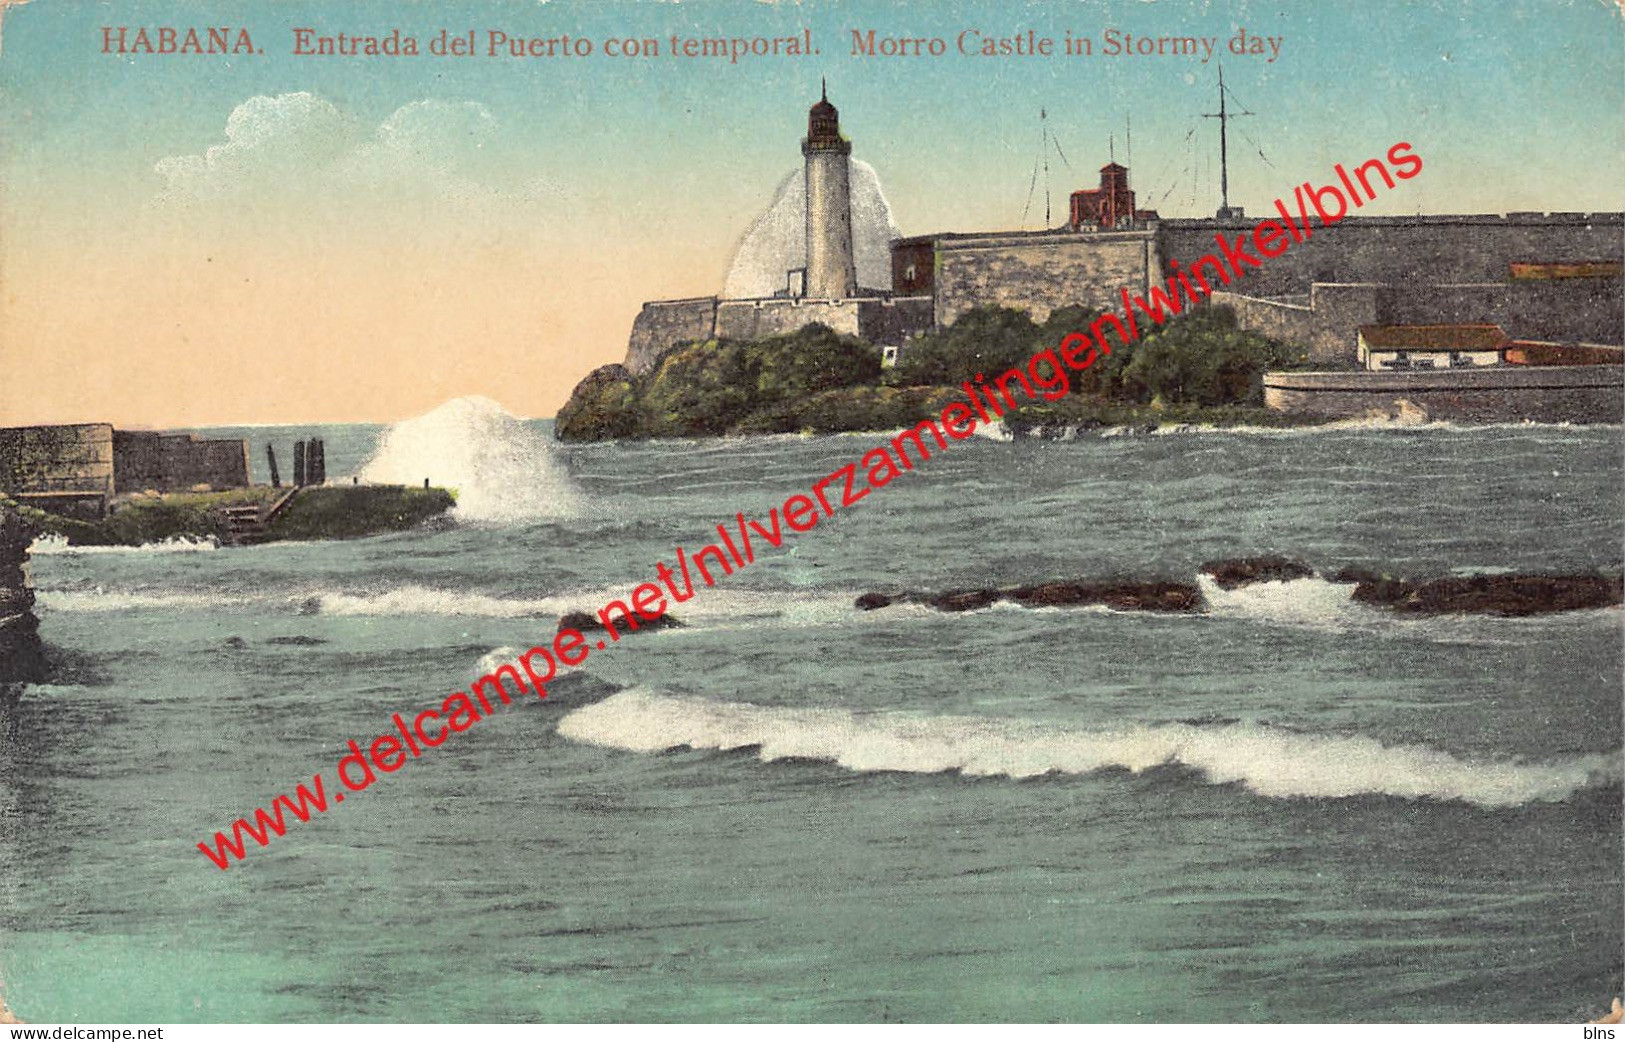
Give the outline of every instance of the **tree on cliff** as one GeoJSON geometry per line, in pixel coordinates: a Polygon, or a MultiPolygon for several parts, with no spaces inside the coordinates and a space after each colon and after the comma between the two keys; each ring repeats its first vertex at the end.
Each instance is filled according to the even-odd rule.
{"type": "Polygon", "coordinates": [[[889,378],[889,382],[902,386],[938,385],[955,386],[981,375],[989,378],[1014,367],[1023,367],[1037,348],[1039,330],[1026,311],[994,306],[981,306],[967,311],[947,327],[918,336],[907,344],[889,378]]]}
{"type": "Polygon", "coordinates": [[[1269,338],[1237,328],[1233,309],[1217,306],[1195,309],[1155,329],[1134,346],[1121,373],[1120,391],[1130,400],[1212,406],[1262,401],[1261,379],[1264,371],[1298,362],[1298,352],[1269,338]]]}

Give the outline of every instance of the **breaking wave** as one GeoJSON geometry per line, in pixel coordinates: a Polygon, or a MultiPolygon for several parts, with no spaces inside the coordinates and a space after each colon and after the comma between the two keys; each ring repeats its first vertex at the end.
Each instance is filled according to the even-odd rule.
{"type": "Polygon", "coordinates": [[[1209,574],[1197,575],[1197,582],[1210,613],[1217,616],[1253,616],[1279,622],[1296,623],[1319,628],[1342,629],[1361,621],[1375,622],[1393,618],[1388,614],[1353,601],[1355,583],[1335,583],[1319,577],[1309,577],[1280,581],[1257,582],[1231,590],[1224,589],[1209,574]]]}
{"type": "Polygon", "coordinates": [[[134,546],[71,546],[63,535],[47,534],[35,538],[28,551],[32,555],[78,555],[120,553],[173,553],[214,551],[220,548],[218,542],[211,537],[194,539],[182,536],[177,536],[162,541],[134,546]]]}
{"type": "Polygon", "coordinates": [[[41,589],[36,591],[36,607],[66,613],[121,612],[146,609],[173,611],[210,610],[253,603],[255,599],[221,594],[172,592],[85,590],[55,590],[41,589]]]}
{"type": "MultiPolygon", "coordinates": [[[[37,590],[37,604],[47,610],[76,613],[137,611],[209,611],[248,607],[279,607],[292,614],[350,617],[457,617],[511,619],[556,617],[575,610],[595,614],[606,603],[627,598],[632,582],[621,588],[584,589],[533,597],[508,596],[412,584],[383,590],[314,590],[253,593],[88,589],[37,590]]],[[[841,592],[783,592],[699,589],[691,601],[671,605],[671,613],[687,625],[815,624],[853,619],[852,594],[841,592]]]]}
{"type": "Polygon", "coordinates": [[[1580,609],[1525,617],[1446,613],[1408,616],[1352,599],[1358,584],[1334,582],[1319,576],[1253,583],[1226,591],[1209,574],[1201,573],[1196,580],[1206,605],[1205,617],[1237,619],[1335,633],[1354,632],[1442,644],[1491,645],[1528,638],[1531,631],[1571,632],[1574,627],[1618,626],[1621,609],[1617,606],[1580,609]]]}
{"type": "Polygon", "coordinates": [[[377,450],[357,474],[364,483],[420,485],[427,479],[435,485],[455,489],[457,496],[456,516],[464,520],[505,523],[578,515],[581,497],[557,457],[547,434],[533,423],[513,416],[489,398],[474,396],[450,400],[425,415],[393,425],[383,435],[377,450]]]}
{"type": "Polygon", "coordinates": [[[1080,775],[1113,768],[1137,772],[1174,764],[1199,772],[1209,784],[1238,784],[1257,795],[1276,798],[1344,798],[1365,795],[1460,801],[1492,809],[1563,800],[1586,787],[1618,783],[1622,763],[1618,754],[1596,754],[1543,763],[1462,758],[1427,746],[1385,745],[1368,737],[1305,734],[1261,724],[1128,724],[1112,730],[1081,730],[999,718],[865,714],[829,709],[777,708],[666,694],[634,687],[567,714],[558,733],[578,742],[643,753],[679,748],[722,751],[755,748],[764,763],[793,757],[831,762],[857,772],[962,773],[969,776],[1027,778],[1053,773],[1080,775]]]}
{"type": "Polygon", "coordinates": [[[554,613],[553,602],[546,598],[507,598],[463,591],[412,585],[375,593],[322,592],[309,595],[302,601],[301,610],[308,614],[343,616],[526,618],[554,613]]]}
{"type": "MultiPolygon", "coordinates": [[[[726,278],[723,295],[732,299],[767,297],[786,288],[787,271],[806,266],[805,173],[799,168],[781,180],[771,204],[742,237],[726,278]]],[[[860,287],[890,287],[890,242],[901,236],[873,166],[858,160],[850,160],[851,215],[855,266],[860,287]]]]}
{"type": "MultiPolygon", "coordinates": [[[[343,616],[458,616],[503,618],[552,617],[575,611],[594,614],[612,600],[626,601],[632,583],[624,587],[575,591],[532,598],[499,597],[461,591],[409,586],[378,593],[316,593],[305,599],[304,607],[307,612],[343,616]]],[[[846,619],[853,615],[851,596],[843,593],[825,594],[782,593],[700,589],[690,601],[669,606],[672,614],[686,624],[773,621],[810,622],[846,619]]]]}

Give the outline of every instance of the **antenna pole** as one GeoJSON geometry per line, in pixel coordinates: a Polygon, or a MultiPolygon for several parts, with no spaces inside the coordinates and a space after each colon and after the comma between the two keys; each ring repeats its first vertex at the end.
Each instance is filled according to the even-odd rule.
{"type": "MultiPolygon", "coordinates": [[[[1218,113],[1204,114],[1204,118],[1216,118],[1220,120],[1221,172],[1221,208],[1219,216],[1224,217],[1232,216],[1228,202],[1227,126],[1228,118],[1235,118],[1227,112],[1226,96],[1227,92],[1224,85],[1222,63],[1219,68],[1219,82],[1220,104],[1218,113]]],[[[1250,111],[1244,110],[1234,115],[1239,116],[1253,115],[1250,111]]]]}
{"type": "Polygon", "coordinates": [[[1225,210],[1229,210],[1228,199],[1227,153],[1227,122],[1226,103],[1221,64],[1219,68],[1220,108],[1219,114],[1221,134],[1221,205],[1225,210]]]}
{"type": "Polygon", "coordinates": [[[1046,195],[1046,207],[1045,228],[1049,229],[1051,225],[1051,192],[1048,159],[1047,112],[1041,108],[1041,126],[1043,137],[1042,145],[1046,195]]]}

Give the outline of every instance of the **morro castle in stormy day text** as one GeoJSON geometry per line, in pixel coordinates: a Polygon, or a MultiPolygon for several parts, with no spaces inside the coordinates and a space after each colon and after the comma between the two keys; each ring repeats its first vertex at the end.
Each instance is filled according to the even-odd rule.
{"type": "MultiPolygon", "coordinates": [[[[1285,255],[1214,285],[1202,304],[1232,309],[1237,327],[1295,348],[1307,371],[1267,374],[1263,391],[1270,407],[1310,415],[1338,416],[1414,406],[1439,419],[1619,420],[1623,213],[1524,212],[1480,215],[1366,216],[1357,212],[1371,198],[1422,168],[1414,154],[1382,157],[1351,156],[1336,168],[1343,213],[1308,211],[1319,219],[1285,255]]],[[[1065,223],[1036,231],[947,231],[901,237],[872,211],[855,217],[853,143],[842,133],[839,112],[825,94],[808,112],[800,190],[805,229],[769,288],[760,283],[716,296],[645,302],[632,327],[623,372],[631,380],[650,373],[665,354],[681,344],[752,340],[795,332],[815,324],[868,343],[890,366],[920,334],[941,330],[976,308],[1024,310],[1037,323],[1068,306],[1104,311],[1120,307],[1120,293],[1147,294],[1214,249],[1215,236],[1246,236],[1257,222],[1226,197],[1214,217],[1169,219],[1139,205],[1128,168],[1112,161],[1100,169],[1098,186],[1072,191],[1065,223]]],[[[1306,181],[1297,189],[1301,206],[1318,186],[1306,181]]]]}

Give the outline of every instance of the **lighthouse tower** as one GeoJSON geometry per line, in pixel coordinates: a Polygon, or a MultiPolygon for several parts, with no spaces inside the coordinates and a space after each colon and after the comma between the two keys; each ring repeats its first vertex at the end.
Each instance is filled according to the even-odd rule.
{"type": "Polygon", "coordinates": [[[807,137],[801,142],[805,161],[806,212],[806,297],[835,299],[852,297],[857,289],[851,216],[849,168],[851,145],[840,133],[837,108],[828,102],[826,89],[820,101],[810,108],[807,137]]]}

